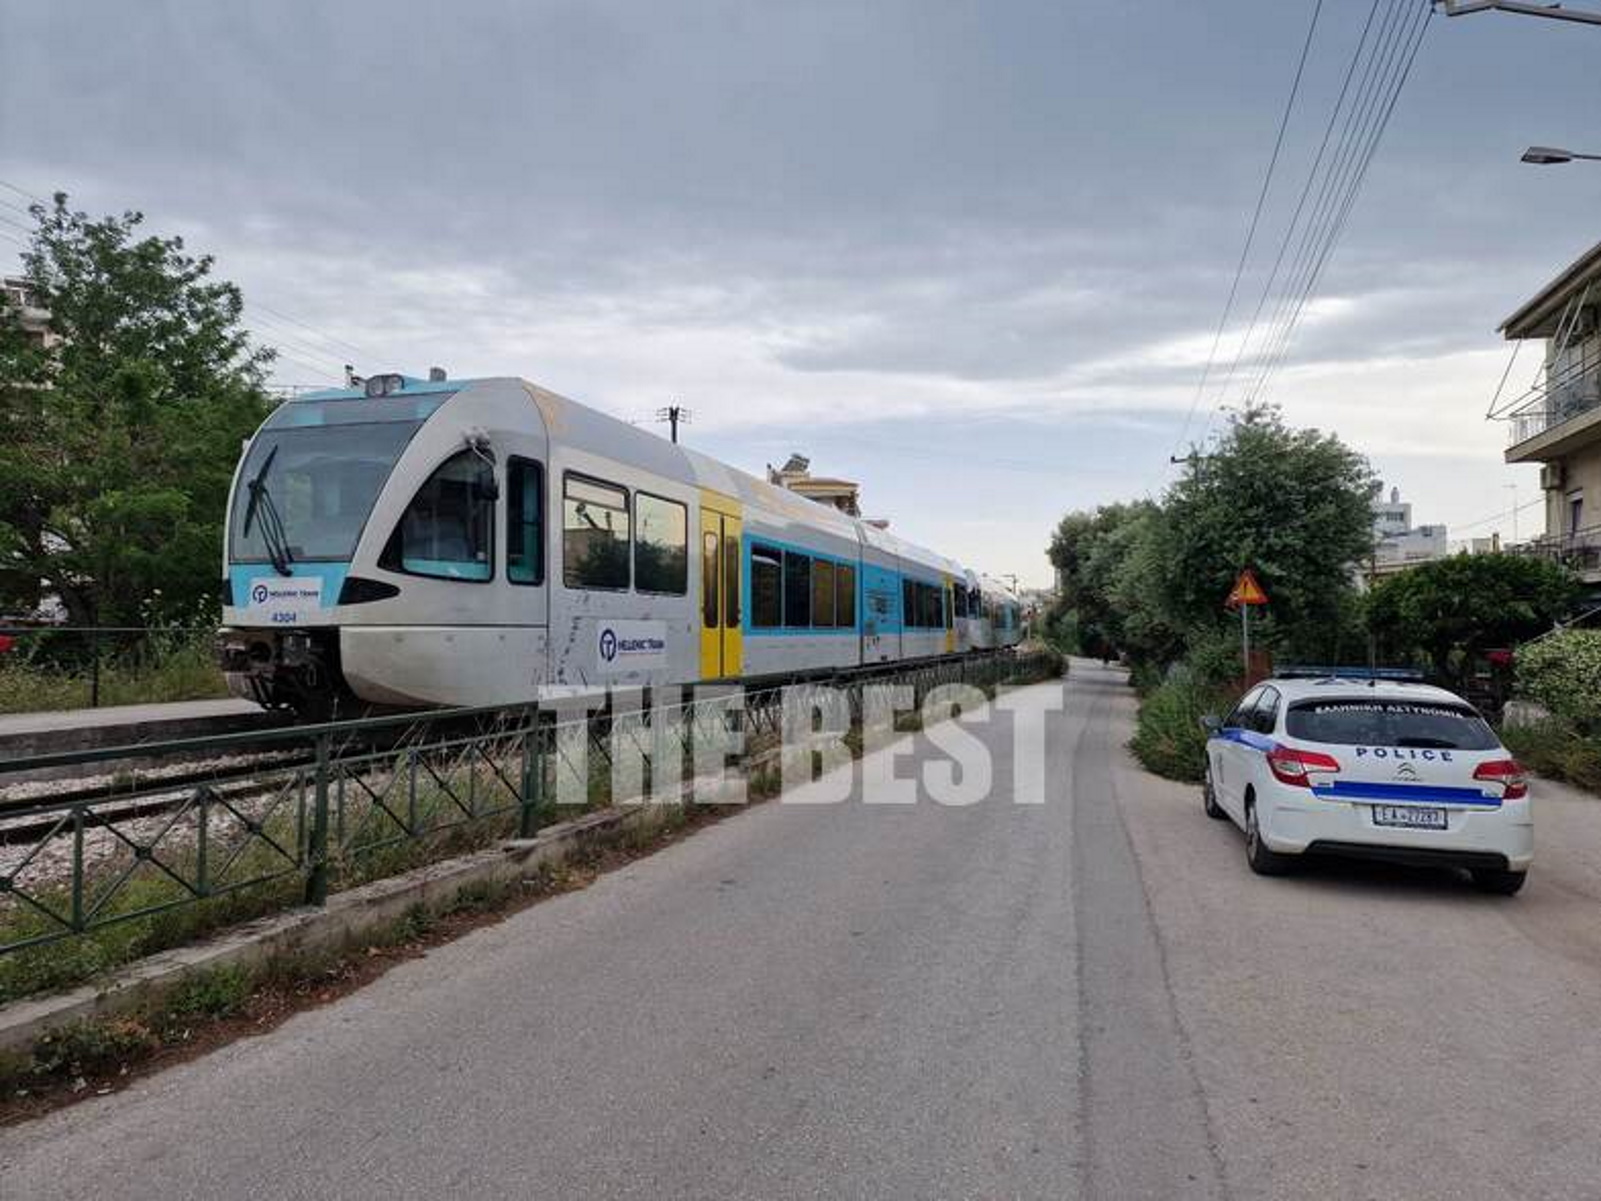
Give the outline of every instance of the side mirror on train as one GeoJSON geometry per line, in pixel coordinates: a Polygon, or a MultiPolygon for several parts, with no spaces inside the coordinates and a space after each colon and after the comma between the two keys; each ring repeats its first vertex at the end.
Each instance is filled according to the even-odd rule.
{"type": "Polygon", "coordinates": [[[1217,714],[1207,714],[1200,717],[1199,721],[1200,727],[1209,734],[1217,733],[1222,727],[1222,720],[1217,714]]]}

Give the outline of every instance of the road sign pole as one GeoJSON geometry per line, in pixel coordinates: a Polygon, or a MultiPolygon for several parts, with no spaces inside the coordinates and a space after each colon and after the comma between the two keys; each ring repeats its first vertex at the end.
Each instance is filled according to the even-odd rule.
{"type": "Polygon", "coordinates": [[[1244,673],[1243,679],[1248,686],[1251,668],[1250,655],[1249,615],[1251,606],[1247,604],[1240,605],[1242,621],[1242,654],[1244,673]]]}

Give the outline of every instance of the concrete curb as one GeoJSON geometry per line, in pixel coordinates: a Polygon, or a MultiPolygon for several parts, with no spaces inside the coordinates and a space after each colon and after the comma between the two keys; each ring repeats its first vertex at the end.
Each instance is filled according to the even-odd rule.
{"type": "Polygon", "coordinates": [[[301,907],[244,923],[205,941],[157,953],[114,972],[105,980],[57,995],[16,1001],[0,1008],[0,1051],[26,1051],[49,1031],[85,1019],[111,1017],[139,1010],[195,972],[231,966],[254,968],[288,952],[337,949],[361,943],[363,936],[398,919],[416,905],[442,905],[470,886],[519,881],[541,867],[558,865],[586,848],[606,844],[627,833],[646,832],[659,828],[673,805],[638,803],[594,812],[543,829],[535,838],[508,841],[497,847],[429,865],[332,895],[324,908],[301,907]]]}

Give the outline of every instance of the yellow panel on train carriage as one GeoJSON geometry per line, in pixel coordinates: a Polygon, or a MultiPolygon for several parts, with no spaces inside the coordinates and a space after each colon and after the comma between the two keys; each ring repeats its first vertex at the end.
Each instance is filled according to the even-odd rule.
{"type": "Polygon", "coordinates": [[[738,678],[742,673],[743,582],[742,577],[742,508],[738,500],[708,489],[701,489],[701,545],[700,616],[701,679],[710,680],[738,678]]]}

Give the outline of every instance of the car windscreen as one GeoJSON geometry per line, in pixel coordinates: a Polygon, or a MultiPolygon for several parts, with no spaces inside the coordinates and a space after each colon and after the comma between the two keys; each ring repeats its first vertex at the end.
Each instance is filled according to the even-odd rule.
{"type": "Polygon", "coordinates": [[[1445,703],[1374,698],[1332,698],[1293,704],[1286,714],[1286,734],[1295,739],[1328,744],[1473,750],[1489,750],[1499,745],[1494,732],[1478,714],[1465,706],[1445,703]]]}
{"type": "Polygon", "coordinates": [[[347,560],[351,556],[374,503],[405,446],[422,423],[416,419],[263,430],[254,441],[241,474],[232,509],[231,556],[235,562],[268,561],[272,556],[268,521],[276,514],[291,560],[347,560]]]}

